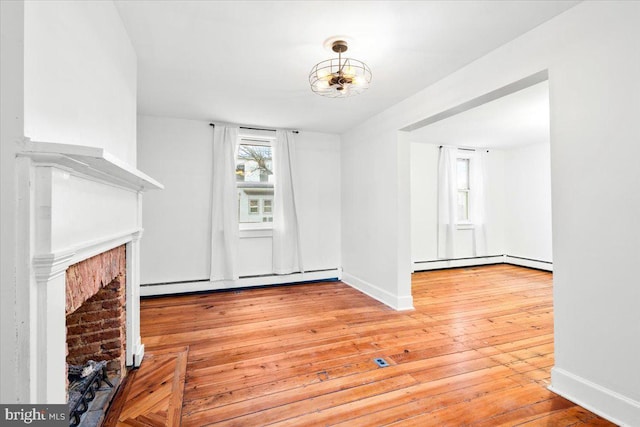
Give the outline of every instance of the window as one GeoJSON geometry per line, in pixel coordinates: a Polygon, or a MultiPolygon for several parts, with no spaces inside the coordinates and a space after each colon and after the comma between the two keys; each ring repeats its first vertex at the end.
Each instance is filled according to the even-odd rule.
{"type": "Polygon", "coordinates": [[[464,223],[469,222],[469,205],[470,181],[469,177],[470,165],[470,158],[458,158],[456,163],[457,175],[457,214],[456,218],[459,223],[464,223]]]}
{"type": "Polygon", "coordinates": [[[236,161],[236,176],[238,195],[239,223],[244,224],[271,223],[273,221],[272,212],[274,190],[273,173],[273,160],[271,143],[269,140],[247,139],[242,138],[238,146],[236,161]]]}
{"type": "Polygon", "coordinates": [[[265,215],[267,214],[271,215],[272,213],[272,200],[270,199],[264,199],[263,202],[263,212],[265,215]]]}
{"type": "Polygon", "coordinates": [[[259,214],[259,202],[261,202],[257,199],[249,199],[249,214],[259,214]]]}

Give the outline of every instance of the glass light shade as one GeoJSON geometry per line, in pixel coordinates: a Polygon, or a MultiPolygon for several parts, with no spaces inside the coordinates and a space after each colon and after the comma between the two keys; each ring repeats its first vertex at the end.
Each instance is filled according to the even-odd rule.
{"type": "Polygon", "coordinates": [[[326,80],[324,79],[328,80],[328,78],[331,74],[329,69],[325,68],[321,68],[320,70],[319,68],[317,75],[319,79],[326,80]]]}
{"type": "Polygon", "coordinates": [[[361,76],[356,76],[355,78],[354,76],[353,84],[357,86],[362,86],[367,84],[366,80],[361,76]]]}
{"type": "Polygon", "coordinates": [[[356,77],[356,73],[353,67],[349,65],[350,66],[345,65],[343,68],[343,72],[345,76],[352,78],[356,77]]]}

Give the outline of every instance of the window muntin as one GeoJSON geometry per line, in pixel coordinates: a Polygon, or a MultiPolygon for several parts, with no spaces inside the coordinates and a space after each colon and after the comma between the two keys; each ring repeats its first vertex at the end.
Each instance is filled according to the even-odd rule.
{"type": "Polygon", "coordinates": [[[457,158],[456,163],[457,191],[457,196],[456,217],[458,223],[470,223],[469,204],[470,182],[470,158],[457,158]]]}
{"type": "Polygon", "coordinates": [[[274,185],[272,148],[270,140],[256,140],[243,138],[238,145],[236,157],[236,185],[238,192],[238,200],[239,220],[240,224],[248,224],[269,223],[273,222],[273,205],[274,185]]]}

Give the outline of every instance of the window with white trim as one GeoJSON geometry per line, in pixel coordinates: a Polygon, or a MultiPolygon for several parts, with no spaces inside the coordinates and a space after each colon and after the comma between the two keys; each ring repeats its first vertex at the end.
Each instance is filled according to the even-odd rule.
{"type": "Polygon", "coordinates": [[[272,200],[270,199],[263,199],[263,213],[266,215],[272,215],[272,200]]]}
{"type": "Polygon", "coordinates": [[[238,203],[239,221],[241,225],[254,225],[273,222],[273,206],[274,186],[272,145],[270,140],[241,138],[238,145],[236,157],[236,185],[238,192],[238,203]]]}
{"type": "Polygon", "coordinates": [[[260,200],[258,199],[249,199],[249,214],[251,215],[255,215],[259,214],[259,206],[260,200]]]}

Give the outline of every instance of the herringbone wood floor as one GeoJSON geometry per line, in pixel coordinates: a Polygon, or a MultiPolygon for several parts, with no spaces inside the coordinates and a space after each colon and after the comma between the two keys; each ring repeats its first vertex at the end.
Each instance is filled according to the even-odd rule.
{"type": "Polygon", "coordinates": [[[131,371],[115,399],[104,422],[103,427],[146,427],[179,426],[180,422],[188,349],[183,347],[146,354],[142,365],[139,369],[131,371]]]}
{"type": "Polygon", "coordinates": [[[313,426],[328,425],[361,426],[403,425],[410,426],[536,426],[613,425],[547,390],[553,359],[552,275],[546,272],[504,265],[483,267],[418,273],[413,276],[414,311],[395,311],[340,282],[332,282],[148,299],[142,301],[142,336],[148,352],[189,346],[182,416],[183,426],[313,426]],[[380,369],[372,359],[382,356],[391,366],[380,369]]]}

